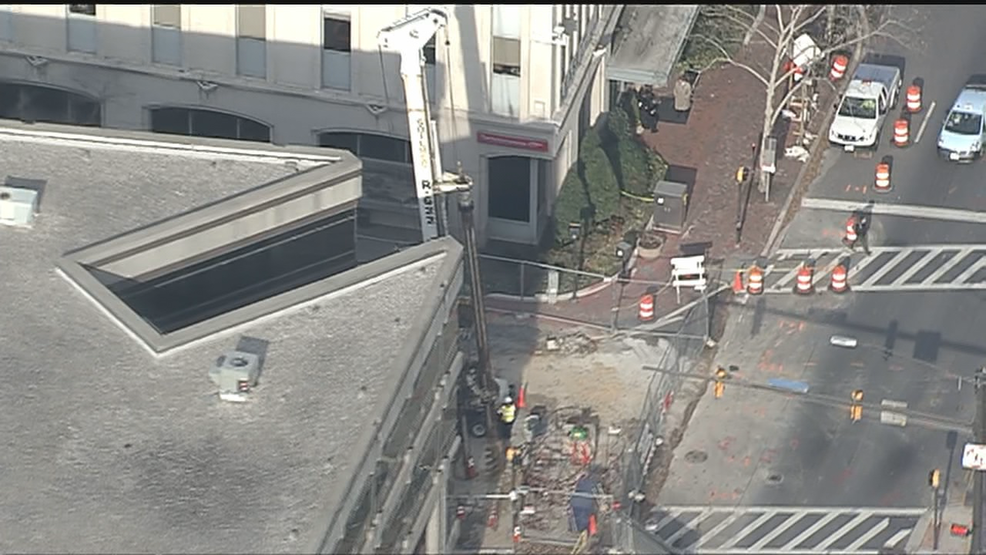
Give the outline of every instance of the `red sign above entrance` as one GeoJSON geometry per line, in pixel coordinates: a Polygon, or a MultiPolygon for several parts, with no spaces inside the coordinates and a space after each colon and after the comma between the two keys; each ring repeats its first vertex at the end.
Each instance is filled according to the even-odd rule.
{"type": "Polygon", "coordinates": [[[477,132],[477,140],[479,143],[540,152],[548,152],[548,142],[544,140],[518,137],[514,137],[484,132],[477,132]]]}

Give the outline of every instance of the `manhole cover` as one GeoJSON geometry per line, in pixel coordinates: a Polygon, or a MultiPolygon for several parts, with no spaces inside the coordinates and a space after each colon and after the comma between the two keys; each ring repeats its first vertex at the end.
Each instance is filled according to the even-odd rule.
{"type": "Polygon", "coordinates": [[[766,482],[773,485],[780,484],[783,480],[783,475],[776,473],[769,473],[766,478],[766,482]]]}
{"type": "Polygon", "coordinates": [[[704,462],[708,459],[708,455],[706,452],[699,450],[688,451],[684,457],[687,462],[694,463],[700,463],[704,462]]]}

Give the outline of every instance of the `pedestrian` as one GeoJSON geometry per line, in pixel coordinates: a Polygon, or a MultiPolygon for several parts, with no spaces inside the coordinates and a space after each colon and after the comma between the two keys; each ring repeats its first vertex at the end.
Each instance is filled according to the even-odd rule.
{"type": "Polygon", "coordinates": [[[507,396],[497,411],[500,418],[501,430],[501,437],[509,443],[511,437],[512,427],[516,417],[516,407],[512,398],[512,397],[507,396]]]}
{"type": "Polygon", "coordinates": [[[867,255],[871,254],[868,243],[868,231],[870,224],[869,217],[865,214],[861,214],[856,220],[856,229],[859,243],[861,243],[864,251],[867,255]]]}

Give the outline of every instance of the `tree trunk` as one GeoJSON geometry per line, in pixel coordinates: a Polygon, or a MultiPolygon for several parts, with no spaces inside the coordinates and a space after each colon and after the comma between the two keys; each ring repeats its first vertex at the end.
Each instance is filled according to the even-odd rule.
{"type": "Polygon", "coordinates": [[[826,6],[826,44],[827,46],[832,44],[834,39],[834,30],[836,18],[836,5],[834,4],[826,6]]]}
{"type": "Polygon", "coordinates": [[[758,186],[758,191],[762,194],[766,193],[765,187],[766,181],[763,175],[761,160],[769,137],[772,133],[774,124],[774,112],[775,86],[766,87],[766,94],[764,110],[762,122],[762,128],[759,149],[759,155],[757,161],[757,171],[753,174],[759,177],[758,186]]]}

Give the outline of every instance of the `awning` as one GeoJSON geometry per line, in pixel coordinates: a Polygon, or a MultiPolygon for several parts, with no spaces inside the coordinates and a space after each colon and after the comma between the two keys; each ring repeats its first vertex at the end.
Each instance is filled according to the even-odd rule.
{"type": "Polygon", "coordinates": [[[688,35],[698,14],[699,5],[626,5],[619,21],[621,38],[614,48],[612,56],[607,62],[607,79],[643,85],[651,85],[659,88],[667,86],[673,67],[680,55],[688,35]]]}

